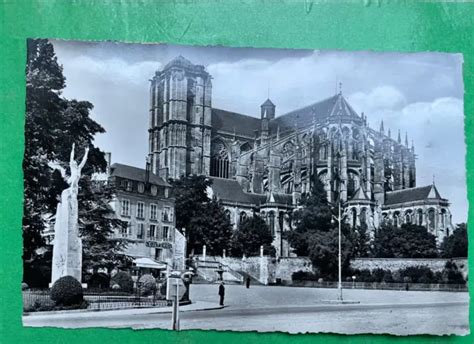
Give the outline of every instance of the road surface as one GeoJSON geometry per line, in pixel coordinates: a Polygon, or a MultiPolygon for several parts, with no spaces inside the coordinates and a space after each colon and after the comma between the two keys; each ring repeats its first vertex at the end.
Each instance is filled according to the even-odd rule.
{"type": "MultiPolygon", "coordinates": [[[[349,290],[344,293],[347,299],[361,301],[354,304],[333,304],[326,301],[334,298],[337,292],[333,289],[323,289],[251,286],[250,290],[241,286],[230,286],[226,287],[226,305],[223,309],[182,312],[180,316],[181,329],[207,329],[245,331],[280,331],[293,333],[306,332],[359,333],[389,333],[401,335],[414,334],[468,334],[468,293],[461,293],[387,291],[373,290],[349,290]]],[[[34,315],[24,317],[24,325],[29,326],[49,326],[75,328],[82,327],[112,327],[157,328],[170,329],[171,314],[136,314],[132,316],[124,311],[115,311],[106,316],[100,312],[91,312],[87,316],[72,313],[68,314],[34,315]]],[[[213,301],[217,303],[217,285],[193,285],[191,291],[192,298],[207,302],[213,301]]]]}

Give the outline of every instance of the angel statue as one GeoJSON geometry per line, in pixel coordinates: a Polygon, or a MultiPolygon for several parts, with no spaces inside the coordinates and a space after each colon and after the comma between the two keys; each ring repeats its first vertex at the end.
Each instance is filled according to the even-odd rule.
{"type": "Polygon", "coordinates": [[[73,144],[69,163],[71,176],[67,177],[64,169],[60,169],[62,175],[68,183],[69,187],[62,191],[60,201],[57,207],[54,228],[53,253],[52,270],[52,284],[58,279],[67,275],[74,277],[81,283],[82,257],[82,242],[79,236],[78,213],[78,203],[77,199],[79,188],[79,180],[81,176],[81,172],[87,160],[89,149],[86,148],[84,156],[79,164],[74,160],[74,153],[75,145],[73,144]]]}

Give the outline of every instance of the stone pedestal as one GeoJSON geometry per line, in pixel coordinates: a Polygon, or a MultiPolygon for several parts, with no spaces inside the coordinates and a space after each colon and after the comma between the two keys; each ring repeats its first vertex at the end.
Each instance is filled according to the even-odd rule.
{"type": "Polygon", "coordinates": [[[71,193],[71,189],[66,189],[63,192],[56,214],[56,220],[54,228],[55,231],[53,251],[52,274],[52,285],[58,279],[65,276],[71,276],[81,282],[82,278],[82,242],[78,235],[77,199],[71,193]]]}

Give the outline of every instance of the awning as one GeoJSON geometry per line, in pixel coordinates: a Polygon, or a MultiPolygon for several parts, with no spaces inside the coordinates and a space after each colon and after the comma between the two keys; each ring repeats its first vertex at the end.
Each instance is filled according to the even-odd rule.
{"type": "Polygon", "coordinates": [[[133,264],[137,267],[147,268],[154,269],[158,269],[163,270],[167,268],[167,266],[165,263],[157,262],[149,258],[138,258],[133,260],[133,264]]]}

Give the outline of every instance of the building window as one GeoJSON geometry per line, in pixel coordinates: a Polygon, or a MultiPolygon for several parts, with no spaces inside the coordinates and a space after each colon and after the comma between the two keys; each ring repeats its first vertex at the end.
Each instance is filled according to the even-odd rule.
{"type": "Polygon", "coordinates": [[[155,196],[158,194],[158,189],[156,185],[152,185],[151,188],[151,193],[154,197],[155,196]]]}
{"type": "Polygon", "coordinates": [[[150,219],[153,220],[157,220],[157,205],[155,204],[151,204],[150,207],[150,219]]]}
{"type": "Polygon", "coordinates": [[[149,231],[148,236],[150,239],[154,239],[156,235],[156,225],[152,224],[150,224],[149,227],[149,231]]]}
{"type": "Polygon", "coordinates": [[[171,207],[164,207],[163,215],[162,216],[162,220],[168,222],[172,222],[173,220],[173,215],[171,207]]]}
{"type": "Polygon", "coordinates": [[[162,236],[162,240],[168,240],[169,238],[169,227],[167,226],[163,226],[162,236]]]}
{"type": "Polygon", "coordinates": [[[275,234],[275,213],[272,211],[271,211],[268,216],[268,220],[269,220],[268,224],[270,229],[271,235],[274,236],[275,234]]]}
{"type": "Polygon", "coordinates": [[[139,193],[143,193],[145,189],[145,187],[143,183],[139,183],[138,186],[138,191],[139,193]]]}
{"type": "Polygon", "coordinates": [[[128,191],[132,191],[132,182],[128,181],[127,180],[126,189],[128,191]]]}
{"type": "Polygon", "coordinates": [[[123,200],[121,200],[121,215],[124,216],[130,216],[130,201],[125,199],[123,200]]]}
{"type": "Polygon", "coordinates": [[[424,225],[423,224],[423,212],[420,208],[418,211],[418,223],[416,223],[420,226],[424,225]]]}
{"type": "Polygon", "coordinates": [[[144,231],[144,224],[142,223],[138,223],[137,228],[137,239],[143,239],[144,231]]]}
{"type": "Polygon", "coordinates": [[[126,222],[126,225],[121,227],[120,230],[120,235],[123,237],[127,237],[129,231],[130,223],[131,222],[126,222]]]}
{"type": "Polygon", "coordinates": [[[142,218],[143,220],[144,216],[144,203],[142,202],[138,202],[137,205],[137,218],[142,218]]]}
{"type": "Polygon", "coordinates": [[[239,219],[239,223],[241,223],[246,220],[247,216],[248,215],[244,212],[241,212],[240,215],[239,219]]]}
{"type": "Polygon", "coordinates": [[[229,172],[230,166],[229,159],[229,155],[225,145],[222,140],[218,140],[213,143],[212,147],[210,167],[210,172],[211,176],[222,178],[229,178],[229,172]]]}

